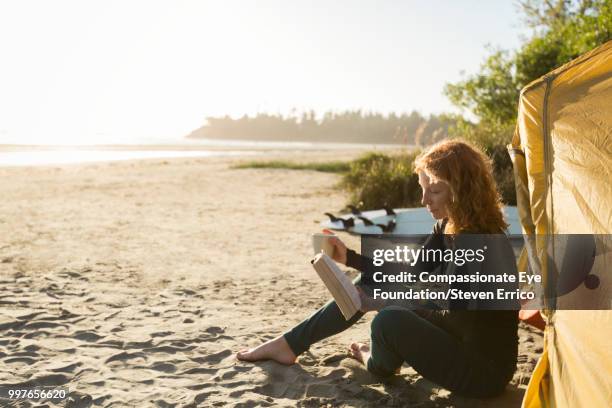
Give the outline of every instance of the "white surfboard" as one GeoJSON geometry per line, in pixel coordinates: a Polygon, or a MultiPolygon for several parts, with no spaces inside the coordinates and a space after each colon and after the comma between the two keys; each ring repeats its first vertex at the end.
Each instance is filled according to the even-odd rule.
{"type": "MultiPolygon", "coordinates": [[[[334,230],[345,231],[349,233],[358,235],[371,234],[377,235],[385,233],[396,235],[421,234],[428,234],[432,232],[435,221],[426,208],[409,208],[393,209],[394,214],[389,215],[387,210],[381,210],[365,211],[358,214],[346,214],[336,218],[346,220],[344,221],[336,221],[328,220],[322,222],[322,227],[334,230]]],[[[517,208],[513,206],[506,206],[504,209],[506,220],[510,225],[507,232],[512,235],[521,235],[521,229],[517,208]]]]}

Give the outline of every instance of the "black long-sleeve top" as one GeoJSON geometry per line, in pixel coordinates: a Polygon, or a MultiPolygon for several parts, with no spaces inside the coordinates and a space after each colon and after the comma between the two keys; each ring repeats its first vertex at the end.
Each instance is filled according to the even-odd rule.
{"type": "MultiPolygon", "coordinates": [[[[482,354],[511,376],[516,366],[518,342],[518,306],[508,310],[485,310],[497,308],[493,304],[485,302],[475,305],[469,301],[460,300],[449,303],[448,310],[438,310],[416,311],[420,315],[452,335],[468,348],[482,354]]],[[[487,255],[483,264],[466,263],[460,267],[450,263],[430,261],[424,262],[420,260],[412,267],[405,264],[386,264],[383,273],[389,274],[407,270],[407,266],[416,273],[426,271],[431,273],[460,274],[468,275],[473,274],[479,269],[480,274],[517,274],[512,247],[504,234],[474,235],[464,236],[463,240],[460,234],[455,236],[452,245],[444,233],[445,222],[437,222],[423,245],[423,249],[439,249],[443,250],[452,246],[462,245],[461,242],[469,241],[469,246],[479,242],[480,247],[486,246],[487,255]]],[[[362,272],[362,280],[371,282],[373,273],[381,270],[373,265],[372,260],[351,250],[347,250],[347,265],[362,272]]],[[[474,284],[454,283],[463,290],[474,284]]],[[[481,284],[478,290],[487,289],[481,284]]],[[[401,301],[390,302],[401,305],[401,301]]],[[[502,307],[508,309],[508,302],[502,307]]]]}

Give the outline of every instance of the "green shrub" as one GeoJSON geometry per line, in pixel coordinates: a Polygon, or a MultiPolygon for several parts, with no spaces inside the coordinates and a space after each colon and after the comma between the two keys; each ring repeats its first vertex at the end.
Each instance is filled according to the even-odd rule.
{"type": "Polygon", "coordinates": [[[252,168],[261,169],[265,168],[278,169],[305,170],[308,170],[333,173],[343,173],[348,171],[350,166],[349,162],[340,161],[324,162],[300,163],[286,161],[275,160],[271,161],[252,161],[232,166],[236,169],[243,169],[252,168]]]}
{"type": "Polygon", "coordinates": [[[497,186],[503,202],[506,205],[516,206],[516,191],[514,177],[513,165],[505,145],[496,145],[490,147],[485,150],[486,154],[490,157],[492,161],[493,173],[497,186]]]}
{"type": "Polygon", "coordinates": [[[350,163],[350,171],[343,176],[340,185],[350,193],[350,204],[354,205],[363,210],[377,209],[386,206],[394,208],[403,207],[413,207],[420,206],[420,189],[417,176],[413,173],[413,164],[418,152],[389,155],[379,153],[368,153],[350,163]]]}

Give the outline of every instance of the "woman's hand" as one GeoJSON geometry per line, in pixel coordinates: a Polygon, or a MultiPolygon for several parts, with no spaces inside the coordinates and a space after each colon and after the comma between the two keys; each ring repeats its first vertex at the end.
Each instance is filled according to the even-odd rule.
{"type": "Polygon", "coordinates": [[[328,240],[333,247],[332,259],[335,261],[344,265],[346,265],[347,259],[347,248],[345,244],[341,240],[335,236],[334,236],[328,240]]]}
{"type": "Polygon", "coordinates": [[[374,299],[370,297],[358,286],[357,287],[361,302],[361,306],[360,311],[364,313],[371,311],[377,311],[381,309],[385,306],[385,302],[380,299],[374,299]]]}

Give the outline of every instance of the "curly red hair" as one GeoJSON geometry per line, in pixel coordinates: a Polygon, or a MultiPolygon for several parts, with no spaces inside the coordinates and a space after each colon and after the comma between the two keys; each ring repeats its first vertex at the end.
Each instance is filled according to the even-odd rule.
{"type": "Polygon", "coordinates": [[[423,171],[431,178],[446,182],[451,187],[452,199],[448,206],[449,217],[445,232],[450,234],[463,233],[502,233],[508,226],[504,219],[501,198],[493,177],[491,161],[483,152],[465,141],[455,140],[447,140],[434,145],[418,157],[415,161],[415,172],[423,171]]]}

